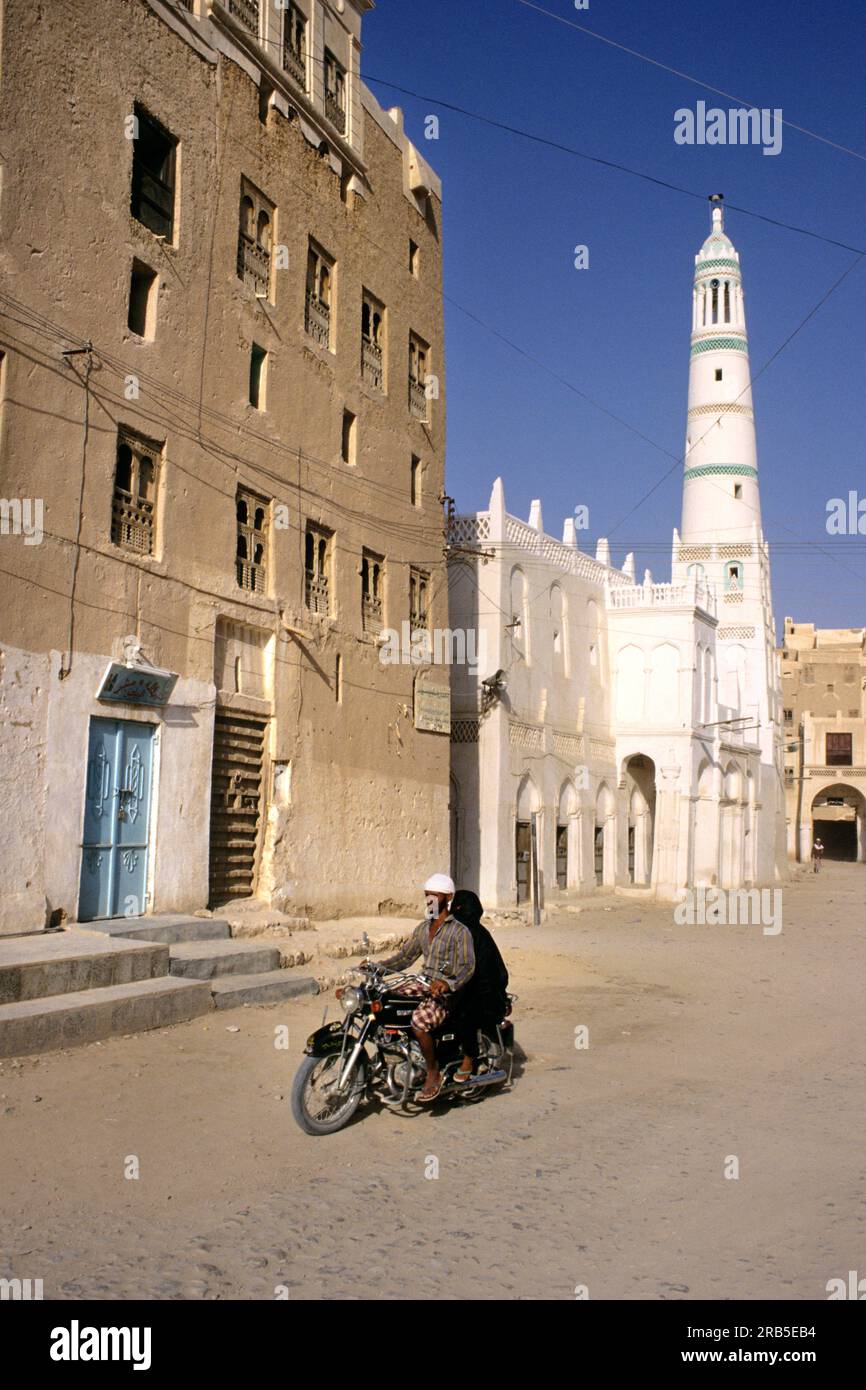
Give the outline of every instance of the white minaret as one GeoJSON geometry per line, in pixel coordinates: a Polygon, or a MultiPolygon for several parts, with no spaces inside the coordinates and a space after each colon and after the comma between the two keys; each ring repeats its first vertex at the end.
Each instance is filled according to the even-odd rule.
{"type": "Polygon", "coordinates": [[[720,738],[726,727],[762,750],[759,800],[764,807],[774,807],[778,794],[778,749],[780,706],[770,583],[769,549],[762,534],[755,431],[740,258],[724,229],[721,195],[712,196],[712,231],[695,258],[687,427],[681,533],[674,536],[673,575],[676,582],[696,577],[715,589],[718,621],[713,655],[720,738]]]}
{"type": "Polygon", "coordinates": [[[713,195],[712,230],[695,259],[687,429],[681,535],[684,545],[716,541],[754,540],[761,527],[756,446],[740,257],[724,230],[721,195],[713,195]]]}

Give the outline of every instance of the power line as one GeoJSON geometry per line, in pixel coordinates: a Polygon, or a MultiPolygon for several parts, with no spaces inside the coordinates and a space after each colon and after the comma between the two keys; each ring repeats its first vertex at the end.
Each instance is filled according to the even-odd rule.
{"type": "MultiPolygon", "coordinates": [[[[531,0],[516,0],[517,3],[565,26],[580,32],[618,50],[713,93],[754,109],[755,104],[706,82],[600,33],[582,24],[550,11],[531,0]]],[[[866,155],[831,140],[805,127],[783,118],[782,124],[828,146],[865,162],[866,155]]]]}
{"type": "MultiPolygon", "coordinates": [[[[599,157],[547,137],[539,135],[437,97],[422,94],[386,79],[366,74],[364,80],[401,93],[419,101],[448,110],[518,137],[585,161],[626,174],[665,189],[705,202],[706,195],[612,160],[599,157]]],[[[862,249],[811,230],[755,211],[737,204],[726,202],[726,207],[769,224],[825,243],[844,250],[860,254],[862,249]]]]}

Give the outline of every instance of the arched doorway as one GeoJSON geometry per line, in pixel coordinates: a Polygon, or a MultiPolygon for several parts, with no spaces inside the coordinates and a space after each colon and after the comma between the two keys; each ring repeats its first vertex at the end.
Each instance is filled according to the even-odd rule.
{"type": "Polygon", "coordinates": [[[574,784],[569,780],[562,785],[559,799],[556,832],[556,883],[558,888],[565,889],[572,886],[578,881],[577,866],[577,822],[578,798],[574,784]]]}
{"type": "MultiPolygon", "coordinates": [[[[540,799],[532,778],[526,773],[520,784],[516,804],[515,827],[515,864],[516,900],[518,905],[529,903],[533,894],[533,872],[539,876],[539,902],[542,896],[540,872],[538,863],[532,859],[532,816],[540,811],[540,799]]],[[[539,858],[541,847],[541,817],[537,816],[537,830],[539,858]]]]}
{"type": "Polygon", "coordinates": [[[864,839],[866,835],[866,799],[860,790],[841,782],[825,787],[814,795],[811,806],[812,828],[809,849],[816,838],[820,838],[824,846],[824,858],[850,862],[862,862],[866,856],[864,852],[864,839]]]}
{"type": "Polygon", "coordinates": [[[647,886],[652,883],[655,808],[656,804],[655,763],[648,755],[634,754],[626,760],[623,767],[623,777],[628,796],[628,877],[631,884],[647,886]]]}
{"type": "Polygon", "coordinates": [[[606,783],[602,782],[598,789],[596,800],[594,836],[594,860],[596,886],[614,886],[616,881],[616,803],[613,793],[606,783]]]}

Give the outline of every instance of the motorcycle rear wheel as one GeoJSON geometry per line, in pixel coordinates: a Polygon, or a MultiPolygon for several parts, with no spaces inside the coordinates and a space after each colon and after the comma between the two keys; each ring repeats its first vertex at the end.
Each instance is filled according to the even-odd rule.
{"type": "Polygon", "coordinates": [[[311,1056],[303,1058],[294,1079],[291,1096],[291,1109],[295,1121],[305,1133],[315,1136],[335,1133],[347,1124],[358,1108],[366,1086],[366,1062],[364,1057],[359,1058],[355,1072],[345,1093],[341,1094],[333,1090],[339,1075],[341,1060],[338,1054],[332,1054],[324,1058],[311,1056]],[[317,1094],[320,1103],[315,1105],[317,1094]]]}

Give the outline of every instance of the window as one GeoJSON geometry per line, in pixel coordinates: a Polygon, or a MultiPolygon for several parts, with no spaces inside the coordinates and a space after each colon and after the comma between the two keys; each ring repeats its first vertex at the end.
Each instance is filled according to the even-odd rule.
{"type": "Polygon", "coordinates": [[[852,766],[852,733],[828,732],[826,736],[826,766],[852,766]]]}
{"type": "Polygon", "coordinates": [[[238,488],[236,498],[237,536],[237,584],[243,589],[258,593],[264,592],[266,587],[266,562],[268,501],[242,488],[238,488]]]}
{"type": "Polygon", "coordinates": [[[419,248],[415,242],[410,239],[409,244],[409,269],[410,273],[414,278],[418,278],[420,265],[419,260],[420,255],[419,248]]]}
{"type": "Polygon", "coordinates": [[[136,104],[134,110],[136,124],[133,151],[131,210],[134,217],[157,235],[171,242],[173,234],[175,191],[175,160],[176,140],[143,109],[136,104]]]}
{"type": "Polygon", "coordinates": [[[306,46],[307,20],[295,4],[290,3],[285,11],[283,37],[283,66],[305,91],[307,86],[306,57],[306,46]]]}
{"type": "Polygon", "coordinates": [[[427,630],[429,623],[429,612],[428,605],[429,599],[430,577],[429,573],[413,567],[410,571],[410,631],[421,630],[427,630]]]}
{"type": "Polygon", "coordinates": [[[349,409],[344,409],[343,413],[342,436],[341,454],[343,462],[350,465],[356,465],[356,417],[349,409]]]}
{"type": "Polygon", "coordinates": [[[270,284],[272,232],[274,207],[250,182],[243,178],[241,188],[237,266],[237,275],[259,298],[269,298],[270,284]]]}
{"type": "Polygon", "coordinates": [[[835,693],[835,683],[827,683],[826,688],[826,693],[831,694],[835,693]]]}
{"type": "Polygon", "coordinates": [[[723,380],[723,369],[715,369],[715,381],[719,382],[723,380]]]}
{"type": "Polygon", "coordinates": [[[231,14],[240,21],[243,25],[254,37],[259,38],[259,18],[260,0],[227,0],[227,5],[231,14]]]}
{"type": "Polygon", "coordinates": [[[249,403],[257,409],[262,410],[266,408],[265,399],[266,387],[267,351],[253,342],[251,350],[249,390],[249,403]]]}
{"type": "Polygon", "coordinates": [[[784,708],[783,713],[784,721],[787,723],[791,723],[793,720],[793,709],[789,708],[784,708]]]}
{"type": "Polygon", "coordinates": [[[848,718],[859,718],[860,713],[859,709],[849,709],[848,714],[848,718]]]}
{"type": "Polygon", "coordinates": [[[734,484],[734,495],[735,499],[742,499],[742,484],[734,484]]]}
{"type": "Polygon", "coordinates": [[[342,655],[338,652],[335,657],[334,691],[335,695],[335,702],[341,705],[343,696],[342,685],[342,655]]]}
{"type": "Polygon", "coordinates": [[[141,554],[154,554],[155,509],[159,462],[163,446],[122,427],[118,433],[112,515],[111,539],[114,544],[141,554]]]}
{"type": "Polygon", "coordinates": [[[412,415],[421,420],[427,420],[427,404],[425,386],[427,376],[429,347],[414,334],[410,334],[409,349],[409,408],[412,415]]]}
{"type": "Polygon", "coordinates": [[[132,332],[143,338],[152,340],[155,335],[155,319],[158,279],[157,274],[138,260],[134,260],[132,265],[128,312],[128,326],[132,332]]]}
{"type": "Polygon", "coordinates": [[[362,625],[365,632],[376,634],[381,632],[383,621],[384,563],[384,558],[364,548],[362,552],[361,575],[362,603],[362,625]]]}
{"type": "Polygon", "coordinates": [[[362,379],[379,390],[384,392],[384,328],[385,310],[383,305],[366,291],[363,291],[362,304],[361,345],[361,369],[362,379]]]}
{"type": "Polygon", "coordinates": [[[331,311],[333,291],[333,275],[334,261],[320,248],[311,241],[308,252],[305,327],[308,335],[329,350],[331,346],[331,311]]]}
{"type": "Polygon", "coordinates": [[[410,470],[410,499],[413,506],[420,506],[421,502],[422,488],[422,466],[420,458],[414,455],[411,457],[410,470]]]}
{"type": "Polygon", "coordinates": [[[741,592],[743,583],[742,566],[740,562],[737,561],[727,562],[725,569],[724,586],[726,592],[741,592]]]}
{"type": "Polygon", "coordinates": [[[328,118],[339,131],[344,134],[346,130],[346,70],[329,50],[325,49],[324,62],[325,84],[325,111],[328,118]]]}
{"type": "Polygon", "coordinates": [[[327,617],[330,610],[330,580],[332,533],[321,527],[308,522],[305,539],[305,603],[310,612],[327,617]]]}

